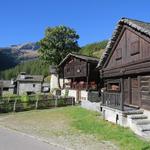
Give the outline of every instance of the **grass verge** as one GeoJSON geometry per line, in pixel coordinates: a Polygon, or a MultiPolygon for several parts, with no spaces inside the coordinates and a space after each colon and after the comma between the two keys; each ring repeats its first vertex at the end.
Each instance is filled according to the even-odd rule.
{"type": "Polygon", "coordinates": [[[91,134],[95,135],[98,139],[103,140],[111,141],[116,144],[123,150],[150,150],[150,142],[145,141],[141,139],[130,130],[131,129],[120,127],[122,126],[115,125],[109,122],[103,120],[101,116],[100,118],[98,113],[89,111],[79,107],[71,107],[73,108],[68,108],[65,110],[69,116],[70,117],[72,118],[72,126],[77,129],[87,134],[91,134]]]}

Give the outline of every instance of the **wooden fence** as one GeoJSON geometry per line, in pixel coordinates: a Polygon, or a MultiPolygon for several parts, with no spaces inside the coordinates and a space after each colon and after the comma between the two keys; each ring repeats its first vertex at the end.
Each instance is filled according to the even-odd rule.
{"type": "Polygon", "coordinates": [[[122,99],[122,94],[120,93],[115,93],[106,92],[102,93],[102,105],[103,105],[117,109],[123,110],[122,109],[122,105],[124,104],[121,103],[122,99]]]}
{"type": "Polygon", "coordinates": [[[20,99],[22,98],[20,97],[16,96],[18,97],[6,97],[0,98],[0,112],[16,112],[28,110],[39,109],[43,109],[57,107],[65,106],[70,105],[75,105],[75,99],[72,97],[47,97],[42,97],[38,98],[35,96],[29,96],[28,99],[24,100],[20,99]]]}

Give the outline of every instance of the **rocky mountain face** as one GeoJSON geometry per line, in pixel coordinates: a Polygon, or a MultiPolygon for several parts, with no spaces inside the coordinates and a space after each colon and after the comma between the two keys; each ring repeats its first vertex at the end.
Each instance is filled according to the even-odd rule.
{"type": "Polygon", "coordinates": [[[39,49],[39,47],[36,43],[32,42],[30,42],[28,43],[16,45],[11,45],[10,47],[13,49],[21,51],[25,51],[23,50],[28,51],[28,50],[31,51],[29,50],[35,51],[39,49]]]}
{"type": "Polygon", "coordinates": [[[1,67],[3,69],[8,69],[10,65],[10,67],[11,67],[17,64],[22,62],[27,61],[33,60],[38,58],[38,52],[39,46],[35,43],[30,42],[28,43],[16,45],[12,45],[8,47],[4,47],[0,48],[0,58],[2,57],[2,59],[0,59],[0,69],[1,71],[1,67]]]}
{"type": "Polygon", "coordinates": [[[24,61],[28,60],[32,59],[30,60],[37,58],[38,56],[37,49],[38,51],[39,47],[36,43],[29,42],[31,43],[27,43],[18,45],[11,45],[10,47],[0,48],[0,51],[5,54],[11,55],[15,57],[17,57],[15,58],[21,61],[24,60],[24,61]]]}

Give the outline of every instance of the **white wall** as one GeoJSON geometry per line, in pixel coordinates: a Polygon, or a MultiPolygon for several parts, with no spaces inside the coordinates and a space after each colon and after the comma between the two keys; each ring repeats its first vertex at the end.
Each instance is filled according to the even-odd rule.
{"type": "Polygon", "coordinates": [[[68,96],[74,97],[75,98],[75,102],[77,102],[77,91],[72,89],[69,89],[68,96]]]}
{"type": "Polygon", "coordinates": [[[88,92],[85,90],[81,90],[81,97],[80,101],[88,100],[88,92]]]}
{"type": "Polygon", "coordinates": [[[81,101],[81,107],[91,110],[95,111],[100,112],[100,102],[91,102],[87,100],[86,102],[86,100],[84,101],[85,100],[81,101]]]}
{"type": "Polygon", "coordinates": [[[103,106],[102,109],[102,114],[104,119],[114,123],[117,124],[121,125],[122,126],[127,127],[128,125],[127,118],[123,116],[122,112],[116,109],[111,108],[109,107],[103,106]],[[116,120],[117,118],[117,114],[118,116],[118,120],[116,120]]]}
{"type": "MultiPolygon", "coordinates": [[[[61,91],[61,95],[64,96],[65,96],[66,91],[68,91],[68,96],[74,97],[76,102],[77,102],[77,90],[73,89],[62,89],[61,91]]],[[[79,101],[86,101],[88,98],[88,92],[85,90],[81,90],[80,93],[81,100],[80,98],[79,101]]]]}
{"type": "Polygon", "coordinates": [[[58,75],[57,74],[53,74],[51,75],[50,86],[50,90],[51,92],[55,89],[59,88],[58,81],[58,75]]]}

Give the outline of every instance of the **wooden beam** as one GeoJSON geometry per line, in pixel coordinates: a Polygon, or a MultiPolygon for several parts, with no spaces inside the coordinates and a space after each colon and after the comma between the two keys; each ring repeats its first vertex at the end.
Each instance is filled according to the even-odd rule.
{"type": "Polygon", "coordinates": [[[87,77],[86,81],[87,79],[86,90],[89,90],[89,86],[88,88],[89,82],[90,70],[90,63],[87,62],[87,77]]]}
{"type": "Polygon", "coordinates": [[[138,98],[140,102],[139,104],[141,108],[142,103],[141,100],[141,87],[140,89],[141,85],[141,82],[140,84],[141,80],[141,76],[138,76],[138,98]]]}
{"type": "Polygon", "coordinates": [[[120,104],[120,108],[123,112],[124,108],[124,80],[125,79],[121,78],[121,97],[120,104]]]}
{"type": "Polygon", "coordinates": [[[128,77],[128,93],[129,103],[131,104],[132,103],[131,90],[131,77],[128,77]]]}

